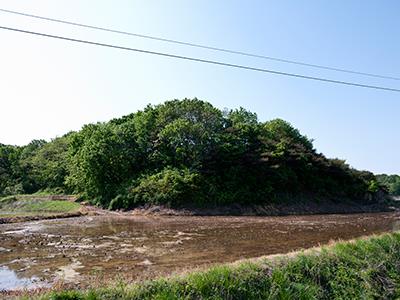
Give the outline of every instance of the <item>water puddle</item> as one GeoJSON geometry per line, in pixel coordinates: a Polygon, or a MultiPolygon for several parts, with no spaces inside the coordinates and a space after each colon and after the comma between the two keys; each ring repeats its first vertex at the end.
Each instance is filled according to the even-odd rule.
{"type": "Polygon", "coordinates": [[[400,230],[399,213],[377,213],[369,214],[297,216],[275,217],[187,217],[101,216],[38,221],[14,224],[0,224],[0,290],[36,287],[61,281],[84,287],[96,282],[111,280],[116,277],[131,281],[146,279],[219,263],[232,262],[236,260],[292,251],[327,243],[332,240],[349,239],[365,235],[400,230]]]}
{"type": "Polygon", "coordinates": [[[0,291],[4,290],[28,289],[34,287],[43,286],[44,284],[40,284],[38,278],[31,278],[19,277],[16,273],[15,271],[9,269],[9,268],[2,266],[4,267],[0,267],[0,291]]]}

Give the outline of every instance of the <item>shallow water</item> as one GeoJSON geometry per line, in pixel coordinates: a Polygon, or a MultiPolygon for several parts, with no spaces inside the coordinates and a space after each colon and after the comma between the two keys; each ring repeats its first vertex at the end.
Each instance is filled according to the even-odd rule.
{"type": "Polygon", "coordinates": [[[16,288],[14,287],[24,288],[32,286],[40,286],[40,281],[35,277],[29,278],[19,277],[16,273],[15,271],[11,270],[7,267],[2,266],[1,268],[0,266],[0,290],[6,290],[16,288]]]}
{"type": "Polygon", "coordinates": [[[0,224],[0,290],[48,285],[58,281],[84,286],[93,284],[117,277],[129,280],[145,279],[222,262],[231,262],[240,259],[287,252],[315,246],[339,239],[349,239],[360,236],[396,230],[400,229],[400,213],[376,213],[368,214],[296,216],[276,217],[154,217],[134,216],[130,217],[112,216],[85,217],[9,224],[0,224]]]}

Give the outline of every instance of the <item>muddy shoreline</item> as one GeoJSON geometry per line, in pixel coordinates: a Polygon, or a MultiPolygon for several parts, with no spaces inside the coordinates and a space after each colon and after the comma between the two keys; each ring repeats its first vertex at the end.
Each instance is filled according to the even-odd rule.
{"type": "MultiPolygon", "coordinates": [[[[255,263],[263,263],[276,264],[285,260],[294,259],[296,256],[311,253],[316,253],[321,252],[322,246],[315,246],[309,248],[286,252],[288,253],[279,253],[254,257],[243,259],[239,259],[235,261],[221,264],[227,266],[236,267],[246,262],[255,263]]],[[[50,292],[55,292],[59,291],[72,290],[77,288],[76,284],[60,281],[51,286],[45,287],[38,287],[30,289],[0,290],[0,296],[10,299],[21,297],[37,297],[50,292]]],[[[203,266],[179,271],[175,273],[158,276],[148,280],[156,280],[159,278],[174,278],[186,276],[198,272],[203,272],[213,266],[203,266]]],[[[89,287],[92,289],[103,288],[105,285],[109,287],[118,285],[118,280],[110,280],[106,282],[97,281],[89,287]]],[[[329,243],[323,246],[332,246],[341,241],[338,241],[329,243]]],[[[358,239],[366,239],[371,236],[363,236],[358,239]]],[[[346,241],[350,243],[354,242],[356,239],[354,239],[346,241]]],[[[138,283],[138,281],[127,283],[130,284],[138,283]]]]}
{"type": "Polygon", "coordinates": [[[16,223],[34,221],[42,220],[59,219],[67,218],[78,217],[85,215],[86,213],[80,211],[78,212],[70,213],[66,213],[50,215],[44,215],[24,216],[18,216],[4,217],[0,217],[0,224],[16,223]]]}
{"type": "MultiPolygon", "coordinates": [[[[315,283],[320,285],[322,290],[326,287],[325,282],[340,282],[340,290],[350,289],[361,282],[362,286],[357,295],[351,293],[351,298],[365,298],[365,286],[371,289],[370,295],[376,296],[376,277],[347,277],[347,280],[336,279],[337,275],[330,270],[336,269],[337,264],[345,265],[352,264],[358,274],[381,268],[382,264],[391,265],[396,261],[399,244],[399,234],[367,235],[345,241],[336,241],[320,246],[300,250],[261,256],[247,259],[242,259],[229,263],[220,264],[215,268],[199,268],[160,278],[161,282],[156,278],[145,283],[144,291],[142,290],[143,282],[126,283],[116,282],[106,282],[102,285],[92,286],[89,294],[87,289],[71,285],[60,285],[49,288],[39,288],[27,290],[0,291],[0,295],[6,298],[22,297],[51,299],[56,298],[64,299],[66,291],[74,293],[74,299],[110,298],[137,299],[157,299],[166,295],[165,291],[174,298],[180,298],[184,295],[193,295],[196,290],[198,296],[205,282],[209,286],[216,287],[214,294],[218,298],[226,298],[225,288],[229,282],[231,287],[236,285],[238,292],[243,291],[242,286],[248,289],[249,285],[246,278],[256,282],[250,289],[256,291],[251,296],[247,292],[245,298],[259,298],[259,290],[267,291],[266,298],[270,298],[271,284],[260,285],[257,278],[275,280],[275,286],[281,289],[289,290],[291,284],[282,279],[281,273],[289,274],[290,280],[296,284],[300,282],[308,284],[310,279],[303,274],[314,275],[315,283]],[[383,248],[382,244],[391,245],[383,248]],[[323,276],[324,280],[320,280],[322,272],[323,276]],[[330,258],[335,257],[335,262],[330,258]],[[238,277],[244,279],[238,281],[238,277]],[[197,282],[201,283],[200,288],[197,282]],[[274,277],[274,273],[279,275],[274,277]],[[222,282],[219,277],[224,279],[222,282]]],[[[378,285],[383,287],[385,292],[384,299],[393,297],[393,285],[387,285],[393,278],[384,271],[379,279],[378,285]]],[[[338,294],[326,289],[325,294],[330,296],[322,297],[330,299],[338,294]]],[[[205,297],[210,298],[209,290],[205,290],[205,297]]],[[[296,290],[290,298],[298,298],[296,290]]],[[[316,298],[309,295],[305,298],[316,298]]],[[[349,298],[346,292],[344,298],[349,298]]],[[[276,292],[271,294],[276,296],[276,292]]]]}
{"type": "Polygon", "coordinates": [[[125,213],[136,215],[174,216],[287,216],[298,215],[343,214],[375,213],[382,212],[389,212],[398,211],[399,207],[393,205],[393,203],[389,204],[382,203],[368,204],[360,204],[352,202],[338,203],[327,201],[319,202],[296,203],[280,204],[254,205],[242,205],[238,204],[225,206],[199,208],[197,207],[190,207],[172,208],[164,206],[144,206],[136,208],[133,210],[125,213]]]}
{"type": "Polygon", "coordinates": [[[58,213],[49,215],[16,216],[4,217],[0,217],[0,224],[25,222],[52,219],[59,219],[77,217],[88,215],[93,216],[101,215],[108,216],[271,216],[312,215],[335,214],[349,214],[370,213],[389,212],[400,211],[399,207],[383,203],[369,204],[362,205],[357,203],[348,202],[344,203],[336,203],[327,201],[317,203],[315,202],[283,204],[253,205],[234,205],[202,208],[194,207],[171,208],[166,206],[156,205],[143,206],[127,211],[112,211],[85,204],[81,208],[78,212],[64,213],[58,213]]]}
{"type": "Polygon", "coordinates": [[[79,217],[7,224],[0,224],[0,238],[2,242],[0,252],[0,289],[11,290],[21,287],[42,289],[46,287],[69,286],[85,288],[114,282],[118,278],[130,283],[164,276],[168,276],[217,264],[234,262],[238,260],[305,249],[338,240],[347,240],[362,236],[400,230],[400,212],[352,214],[340,214],[276,216],[269,217],[253,216],[179,216],[135,215],[131,213],[122,213],[97,211],[100,215],[87,215],[79,217]]]}

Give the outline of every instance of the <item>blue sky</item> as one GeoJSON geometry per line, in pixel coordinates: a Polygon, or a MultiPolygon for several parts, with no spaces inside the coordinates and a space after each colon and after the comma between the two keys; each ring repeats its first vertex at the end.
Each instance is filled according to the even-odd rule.
{"type": "MultiPolygon", "coordinates": [[[[314,139],[315,148],[329,157],[341,157],[354,167],[380,173],[400,173],[399,132],[400,93],[389,92],[342,86],[202,64],[53,40],[0,30],[0,143],[24,145],[34,138],[49,139],[80,128],[83,124],[107,120],[141,109],[148,103],[156,104],[173,98],[196,97],[208,101],[220,108],[233,108],[241,106],[257,113],[261,121],[277,118],[288,120],[304,134],[314,139]]],[[[128,31],[318,64],[400,77],[399,41],[400,19],[400,3],[396,1],[233,1],[70,1],[21,1],[2,0],[0,7],[13,10],[128,31]]],[[[0,25],[146,49],[296,73],[400,88],[400,81],[384,80],[322,70],[191,48],[40,21],[0,12],[0,25]]]]}

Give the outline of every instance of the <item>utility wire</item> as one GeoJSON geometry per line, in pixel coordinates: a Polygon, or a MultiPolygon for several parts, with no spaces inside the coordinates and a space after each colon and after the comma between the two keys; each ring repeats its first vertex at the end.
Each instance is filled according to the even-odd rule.
{"type": "Polygon", "coordinates": [[[0,8],[0,11],[13,14],[34,18],[54,22],[87,28],[120,34],[122,34],[142,38],[177,44],[182,45],[210,50],[251,57],[298,65],[328,70],[372,77],[384,79],[400,80],[400,78],[398,77],[369,73],[345,69],[314,64],[268,56],[245,52],[222,48],[187,42],[170,39],[147,35],[123,31],[102,27],[95,26],[47,17],[9,10],[0,8]]]}
{"type": "Polygon", "coordinates": [[[371,85],[357,83],[310,76],[298,74],[277,71],[266,69],[247,66],[216,61],[184,56],[146,50],[126,47],[102,43],[85,40],[78,39],[55,35],[53,35],[37,32],[30,31],[14,28],[0,26],[0,29],[17,32],[39,36],[68,41],[99,46],[118,49],[137,52],[142,53],[155,55],[172,58],[204,63],[217,65],[248,70],[293,77],[324,82],[360,87],[381,90],[396,92],[400,92],[400,89],[371,85]]]}

